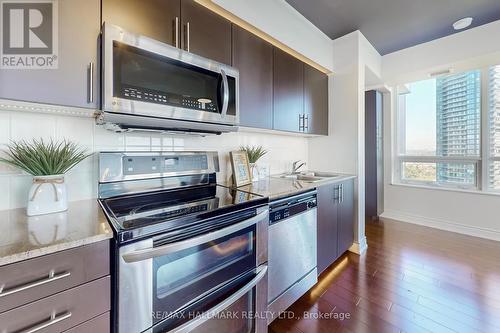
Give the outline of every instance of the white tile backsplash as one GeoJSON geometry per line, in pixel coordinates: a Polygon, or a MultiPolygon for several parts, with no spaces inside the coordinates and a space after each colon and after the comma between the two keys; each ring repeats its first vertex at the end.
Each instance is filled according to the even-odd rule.
{"type": "MultiPolygon", "coordinates": [[[[92,152],[107,151],[153,151],[184,150],[214,150],[219,152],[221,171],[218,175],[218,181],[228,180],[230,175],[229,151],[238,149],[241,145],[261,145],[269,152],[261,159],[260,164],[269,166],[271,174],[283,172],[290,169],[293,160],[307,160],[308,150],[307,138],[267,133],[242,132],[223,134],[219,136],[198,137],[194,136],[164,136],[156,134],[140,133],[115,133],[95,125],[94,118],[89,118],[47,114],[41,114],[18,111],[6,111],[0,110],[0,149],[5,148],[5,144],[12,140],[39,138],[69,139],[87,148],[92,152]]],[[[32,178],[0,163],[0,210],[24,207],[27,202],[27,195],[32,178]]],[[[66,176],[68,191],[68,199],[72,201],[91,198],[95,198],[97,194],[97,156],[93,155],[70,171],[66,176]]]]}
{"type": "Polygon", "coordinates": [[[10,139],[10,114],[6,112],[0,112],[0,145],[3,144],[8,143],[10,139]]]}
{"type": "Polygon", "coordinates": [[[55,137],[56,129],[57,117],[52,115],[23,112],[9,112],[11,116],[10,119],[10,140],[29,140],[33,138],[38,139],[49,139],[55,137]]]}
{"type": "Polygon", "coordinates": [[[0,176],[0,210],[10,209],[10,177],[8,176],[0,176]]]}

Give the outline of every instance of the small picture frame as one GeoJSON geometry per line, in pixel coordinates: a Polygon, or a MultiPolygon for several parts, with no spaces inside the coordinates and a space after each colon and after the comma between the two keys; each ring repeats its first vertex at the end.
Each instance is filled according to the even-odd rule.
{"type": "Polygon", "coordinates": [[[252,177],[249,163],[247,153],[244,151],[230,151],[230,157],[233,176],[234,185],[237,187],[250,184],[252,183],[252,177]]]}

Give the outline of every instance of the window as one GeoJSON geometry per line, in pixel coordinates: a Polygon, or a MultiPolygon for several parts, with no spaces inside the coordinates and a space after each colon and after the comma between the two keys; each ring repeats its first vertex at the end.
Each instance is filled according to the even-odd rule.
{"type": "MultiPolygon", "coordinates": [[[[436,186],[467,188],[475,188],[479,187],[478,177],[480,173],[481,161],[481,70],[475,70],[406,84],[398,89],[398,150],[397,169],[400,181],[406,183],[426,184],[436,186]]],[[[497,139],[500,147],[500,131],[497,139]]],[[[500,87],[500,69],[498,79],[500,87]]],[[[500,180],[500,168],[497,172],[500,180]]],[[[500,119],[497,115],[499,125],[500,119]]]]}

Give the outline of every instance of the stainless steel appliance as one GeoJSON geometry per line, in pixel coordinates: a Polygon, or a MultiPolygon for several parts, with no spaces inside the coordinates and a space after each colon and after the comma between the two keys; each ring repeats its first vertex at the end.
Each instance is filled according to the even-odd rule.
{"type": "Polygon", "coordinates": [[[268,319],[269,323],[285,310],[313,286],[317,281],[317,209],[316,190],[271,202],[269,216],[269,258],[268,262],[269,268],[268,303],[269,314],[268,319]]]}
{"type": "Polygon", "coordinates": [[[238,101],[239,73],[237,69],[199,56],[158,41],[126,31],[116,26],[104,24],[102,40],[102,111],[97,121],[116,131],[147,130],[183,132],[190,133],[215,133],[236,131],[239,120],[239,106],[238,101]]]}
{"type": "Polygon", "coordinates": [[[99,164],[99,201],[115,232],[114,303],[114,329],[120,333],[133,332],[218,332],[222,333],[267,332],[267,323],[265,317],[256,317],[254,313],[263,313],[267,308],[267,257],[268,199],[251,194],[216,185],[216,173],[219,169],[217,152],[190,152],[124,153],[100,153],[99,164]]]}

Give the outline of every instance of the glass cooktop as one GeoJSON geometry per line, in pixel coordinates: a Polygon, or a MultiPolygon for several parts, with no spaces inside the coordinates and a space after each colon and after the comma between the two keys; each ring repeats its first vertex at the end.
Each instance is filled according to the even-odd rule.
{"type": "MultiPolygon", "coordinates": [[[[129,231],[141,229],[134,234],[144,236],[160,232],[167,232],[184,228],[202,221],[233,212],[259,206],[267,203],[268,199],[254,194],[237,190],[214,184],[186,188],[121,196],[104,199],[99,199],[116,233],[125,233],[129,231]]],[[[121,236],[122,242],[132,236],[121,236]]]]}

